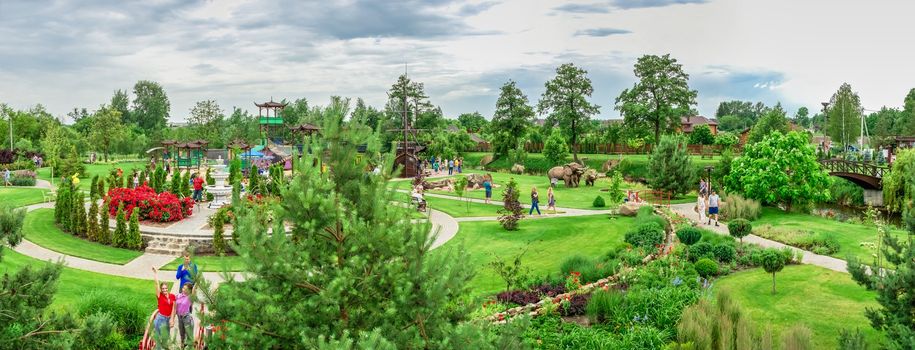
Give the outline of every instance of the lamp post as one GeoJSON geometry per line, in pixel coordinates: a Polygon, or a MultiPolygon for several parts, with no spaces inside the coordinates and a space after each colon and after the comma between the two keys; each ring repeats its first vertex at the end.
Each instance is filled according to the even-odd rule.
{"type": "Polygon", "coordinates": [[[707,171],[708,187],[708,193],[711,193],[712,184],[711,177],[711,172],[714,168],[714,166],[708,165],[710,166],[705,166],[705,170],[707,171]]]}

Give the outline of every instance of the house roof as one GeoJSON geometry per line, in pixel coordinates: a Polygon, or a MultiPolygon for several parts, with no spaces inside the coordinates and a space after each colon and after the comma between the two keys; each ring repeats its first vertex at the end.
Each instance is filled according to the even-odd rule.
{"type": "Polygon", "coordinates": [[[471,140],[475,143],[487,143],[487,141],[475,133],[471,133],[470,136],[471,140]]]}
{"type": "Polygon", "coordinates": [[[717,126],[718,124],[716,120],[712,118],[707,118],[703,116],[685,116],[681,118],[681,127],[682,131],[688,133],[692,131],[694,126],[703,125],[717,126]]]}

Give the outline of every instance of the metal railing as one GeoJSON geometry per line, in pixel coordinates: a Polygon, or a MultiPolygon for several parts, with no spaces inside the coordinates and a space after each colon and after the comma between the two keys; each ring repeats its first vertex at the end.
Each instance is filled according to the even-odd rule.
{"type": "Polygon", "coordinates": [[[881,179],[886,172],[889,171],[889,167],[881,166],[871,163],[850,161],[842,159],[826,159],[820,161],[820,162],[826,170],[832,173],[850,173],[863,175],[881,179]]]}

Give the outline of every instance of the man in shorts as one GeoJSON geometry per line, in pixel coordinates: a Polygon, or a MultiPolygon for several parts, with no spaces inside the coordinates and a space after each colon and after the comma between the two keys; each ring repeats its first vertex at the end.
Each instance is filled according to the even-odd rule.
{"type": "Polygon", "coordinates": [[[709,217],[708,224],[711,224],[712,218],[714,215],[715,226],[719,226],[718,221],[719,206],[720,198],[717,194],[718,191],[712,190],[711,194],[708,199],[709,205],[709,217]]]}

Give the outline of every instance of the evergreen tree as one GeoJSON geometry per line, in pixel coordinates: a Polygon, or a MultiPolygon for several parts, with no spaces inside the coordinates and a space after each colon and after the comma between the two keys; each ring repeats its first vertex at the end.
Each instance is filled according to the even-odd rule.
{"type": "Polygon", "coordinates": [[[185,176],[181,179],[179,171],[178,175],[181,181],[180,186],[180,192],[176,194],[180,197],[191,197],[190,182],[190,171],[189,169],[185,172],[185,176]]]}
{"type": "Polygon", "coordinates": [[[262,194],[261,187],[261,181],[260,176],[258,173],[258,169],[256,165],[252,165],[248,175],[248,187],[247,192],[252,195],[257,194],[262,194]]]}
{"type": "Polygon", "coordinates": [[[503,208],[498,211],[500,215],[499,220],[503,228],[510,231],[517,230],[518,222],[523,216],[523,209],[519,200],[520,193],[517,186],[517,183],[512,177],[503,189],[503,208]]]}
{"type": "Polygon", "coordinates": [[[92,178],[90,188],[90,199],[94,201],[94,200],[97,196],[101,195],[98,191],[98,185],[97,187],[98,181],[98,175],[94,175],[92,178]]]}
{"type": "Polygon", "coordinates": [[[170,187],[169,192],[178,196],[181,194],[180,189],[182,178],[180,171],[181,170],[175,169],[171,176],[170,187]]]}
{"type": "Polygon", "coordinates": [[[100,230],[98,220],[99,213],[98,212],[99,209],[94,200],[90,202],[87,220],[87,230],[86,235],[89,240],[94,241],[99,241],[99,232],[100,230]]]}
{"type": "Polygon", "coordinates": [[[70,193],[69,204],[69,211],[68,222],[69,224],[67,228],[68,232],[74,235],[79,235],[79,228],[80,224],[79,215],[79,209],[82,204],[80,200],[81,196],[81,192],[79,192],[78,188],[74,188],[70,193]]]}
{"type": "Polygon", "coordinates": [[[98,225],[97,238],[99,243],[108,245],[112,243],[111,231],[109,225],[109,216],[106,203],[103,201],[98,204],[98,218],[97,227],[98,225]]]}
{"type": "Polygon", "coordinates": [[[76,230],[75,234],[81,237],[87,237],[88,225],[87,214],[85,204],[84,196],[82,192],[77,192],[77,205],[75,206],[76,222],[77,220],[76,230]]]}
{"type": "Polygon", "coordinates": [[[217,214],[213,216],[213,243],[214,253],[218,256],[223,256],[226,252],[227,244],[224,238],[224,226],[225,216],[224,212],[217,212],[217,214]]]}
{"type": "MultiPolygon", "coordinates": [[[[272,235],[249,207],[237,206],[235,231],[240,243],[235,248],[249,272],[244,281],[230,280],[221,284],[215,295],[202,280],[200,288],[212,313],[204,316],[204,322],[220,322],[223,331],[207,340],[212,348],[268,348],[303,349],[320,348],[322,344],[361,344],[370,348],[434,349],[455,347],[492,348],[479,342],[487,336],[477,325],[465,322],[468,309],[453,302],[467,295],[469,282],[473,274],[470,265],[462,263],[468,257],[462,250],[448,249],[430,255],[430,226],[404,220],[404,209],[390,205],[396,194],[388,189],[387,176],[363,176],[369,158],[355,159],[356,145],[363,144],[369,136],[364,131],[351,129],[345,134],[327,121],[340,122],[345,114],[332,111],[324,113],[325,124],[320,141],[313,144],[314,154],[322,156],[329,171],[322,173],[314,157],[306,155],[298,164],[295,177],[283,193],[283,201],[274,213],[272,235]],[[290,226],[289,235],[283,234],[287,222],[290,226]]],[[[381,145],[369,141],[370,155],[381,145]]],[[[385,164],[390,164],[393,158],[387,157],[385,164]]]]}
{"type": "Polygon", "coordinates": [[[123,203],[119,203],[116,216],[116,227],[114,232],[112,236],[112,245],[119,248],[127,248],[127,231],[125,214],[124,210],[123,203]]]}
{"type": "Polygon", "coordinates": [[[762,141],[765,137],[774,132],[778,132],[785,134],[790,131],[789,124],[786,113],[779,103],[773,108],[768,111],[753,127],[748,136],[747,143],[752,144],[762,141]]]}
{"type": "Polygon", "coordinates": [[[670,192],[673,196],[677,196],[687,193],[692,189],[694,182],[695,171],[692,165],[691,160],[687,152],[687,143],[684,137],[677,135],[666,135],[662,137],[658,146],[653,149],[648,165],[649,169],[647,179],[651,188],[658,191],[670,192]]]}
{"type": "Polygon", "coordinates": [[[70,186],[69,180],[64,180],[59,184],[57,199],[55,203],[55,221],[64,231],[69,225],[68,221],[69,215],[69,209],[68,205],[70,196],[70,186]]]}
{"type": "Polygon", "coordinates": [[[99,178],[98,182],[97,183],[97,187],[98,187],[96,191],[99,197],[104,197],[108,195],[105,191],[105,182],[104,178],[99,178]]]}
{"type": "Polygon", "coordinates": [[[143,241],[139,231],[139,208],[134,208],[130,216],[128,235],[126,239],[126,245],[128,249],[139,250],[142,248],[143,241]]]}

